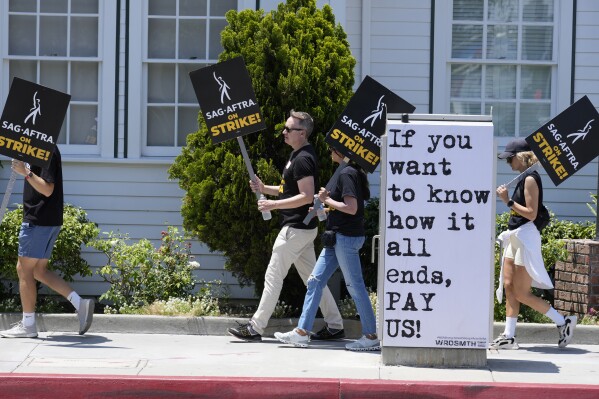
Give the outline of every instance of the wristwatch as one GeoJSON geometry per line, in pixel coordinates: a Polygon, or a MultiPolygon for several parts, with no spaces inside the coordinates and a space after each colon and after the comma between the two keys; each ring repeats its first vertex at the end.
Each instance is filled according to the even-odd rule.
{"type": "Polygon", "coordinates": [[[33,175],[33,173],[30,169],[29,172],[26,176],[25,174],[25,179],[28,179],[32,177],[33,175]]]}
{"type": "Polygon", "coordinates": [[[510,199],[507,203],[508,208],[512,208],[512,207],[514,204],[515,203],[513,199],[510,199]]]}

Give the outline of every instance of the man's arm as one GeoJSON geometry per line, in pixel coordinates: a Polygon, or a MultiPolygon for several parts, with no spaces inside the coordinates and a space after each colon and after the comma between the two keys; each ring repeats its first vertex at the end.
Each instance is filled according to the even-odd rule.
{"type": "Polygon", "coordinates": [[[307,204],[312,204],[314,195],[314,176],[307,176],[297,181],[299,192],[300,193],[292,197],[280,200],[267,200],[259,201],[259,210],[262,211],[277,209],[288,209],[297,208],[307,204]]]}
{"type": "Polygon", "coordinates": [[[50,183],[46,181],[32,172],[26,167],[24,162],[13,159],[12,164],[12,169],[18,174],[25,177],[27,181],[36,191],[45,196],[48,197],[52,195],[54,188],[54,183],[50,183]]]}

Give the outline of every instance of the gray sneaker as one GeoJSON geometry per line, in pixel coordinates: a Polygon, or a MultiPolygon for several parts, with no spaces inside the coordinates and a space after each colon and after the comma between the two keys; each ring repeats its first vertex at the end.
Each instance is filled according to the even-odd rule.
{"type": "Polygon", "coordinates": [[[0,336],[6,338],[34,338],[38,336],[37,330],[35,325],[29,327],[25,327],[22,321],[18,321],[20,322],[13,324],[12,328],[8,330],[0,331],[0,336]]]}
{"type": "Polygon", "coordinates": [[[290,344],[296,347],[306,348],[309,344],[310,339],[308,335],[302,336],[295,330],[290,331],[286,333],[275,332],[274,334],[275,338],[284,343],[290,344]]]}
{"type": "Polygon", "coordinates": [[[366,336],[362,336],[361,338],[355,341],[345,345],[345,348],[350,351],[380,351],[380,341],[378,338],[372,339],[367,338],[366,336]]]}
{"type": "Polygon", "coordinates": [[[79,309],[77,313],[79,321],[79,335],[85,334],[91,326],[93,318],[95,303],[93,299],[81,299],[79,309]]]}

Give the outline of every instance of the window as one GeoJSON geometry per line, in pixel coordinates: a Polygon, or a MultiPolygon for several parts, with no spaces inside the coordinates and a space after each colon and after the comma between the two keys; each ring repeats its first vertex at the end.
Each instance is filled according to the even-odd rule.
{"type": "MultiPolygon", "coordinates": [[[[527,136],[553,116],[558,109],[569,103],[569,91],[562,90],[567,87],[557,80],[569,82],[570,65],[567,48],[560,48],[557,43],[567,43],[563,38],[571,33],[571,21],[568,17],[566,2],[558,0],[454,0],[448,13],[450,20],[445,28],[449,42],[446,47],[444,60],[435,61],[435,78],[444,79],[448,83],[442,99],[437,97],[437,106],[442,100],[447,106],[441,106],[447,112],[461,114],[492,114],[496,136],[527,136]]],[[[437,35],[435,47],[443,46],[443,39],[437,35]]],[[[570,5],[569,16],[573,12],[570,5]]],[[[440,4],[441,9],[448,5],[440,4]]]]}
{"type": "Polygon", "coordinates": [[[8,63],[9,82],[16,76],[72,95],[71,102],[57,143],[66,145],[64,153],[100,154],[99,137],[99,121],[101,69],[100,28],[100,8],[97,0],[9,0],[8,5],[8,53],[2,56],[8,63]]]}
{"type": "Polygon", "coordinates": [[[197,120],[199,108],[189,77],[189,72],[217,62],[222,49],[220,42],[220,33],[226,26],[225,13],[231,9],[237,10],[237,0],[148,0],[145,29],[147,40],[143,63],[145,89],[144,101],[145,117],[141,116],[146,126],[141,130],[146,132],[143,155],[176,155],[185,144],[187,135],[197,130],[197,120]]]}

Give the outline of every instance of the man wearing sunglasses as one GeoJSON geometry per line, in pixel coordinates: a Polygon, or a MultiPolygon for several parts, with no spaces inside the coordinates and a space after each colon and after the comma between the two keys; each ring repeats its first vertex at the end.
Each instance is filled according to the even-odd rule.
{"type": "MultiPolygon", "coordinates": [[[[247,324],[242,324],[235,328],[229,328],[228,333],[242,340],[252,342],[261,341],[261,337],[276,306],[284,279],[293,263],[305,284],[313,269],[316,261],[313,241],[317,234],[317,219],[313,218],[307,226],[303,222],[313,201],[315,190],[318,186],[318,163],[316,154],[308,139],[314,128],[313,118],[307,113],[292,110],[283,130],[284,142],[294,149],[283,171],[282,182],[278,185],[265,185],[257,175],[255,181],[250,181],[251,190],[276,198],[257,201],[260,212],[279,210],[281,229],[275,241],[270,261],[266,271],[264,287],[258,309],[247,324]]],[[[333,334],[324,334],[321,339],[344,338],[342,319],[333,297],[328,288],[324,289],[320,306],[329,330],[333,334]]]]}

